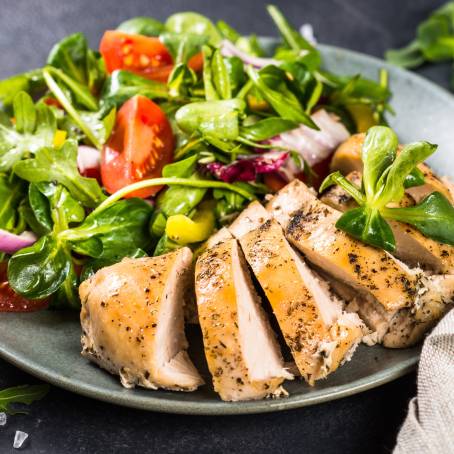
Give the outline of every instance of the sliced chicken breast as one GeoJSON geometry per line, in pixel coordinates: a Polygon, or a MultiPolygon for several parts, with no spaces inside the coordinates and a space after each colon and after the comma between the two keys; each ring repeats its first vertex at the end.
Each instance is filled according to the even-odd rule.
{"type": "Polygon", "coordinates": [[[284,380],[294,378],[285,368],[279,346],[261,305],[261,301],[255,291],[242,254],[236,239],[227,239],[206,250],[197,260],[195,281],[200,325],[202,330],[205,353],[209,369],[212,375],[214,388],[224,401],[234,401],[260,399],[269,396],[287,395],[281,385],[284,380]]]}
{"type": "Polygon", "coordinates": [[[252,202],[231,225],[230,230],[239,240],[247,261],[269,301],[284,338],[291,352],[301,376],[312,386],[317,380],[325,377],[337,369],[342,362],[350,358],[354,350],[362,338],[364,325],[356,314],[343,313],[342,302],[332,295],[326,283],[309,268],[301,257],[292,248],[287,241],[280,226],[259,202],[252,202]]]}
{"type": "Polygon", "coordinates": [[[267,207],[285,228],[287,238],[311,261],[334,279],[341,281],[341,292],[347,297],[346,287],[351,286],[358,293],[349,309],[357,312],[370,328],[376,331],[377,340],[390,347],[404,347],[418,341],[429,326],[441,316],[453,296],[451,276],[441,276],[446,281],[439,281],[440,276],[427,276],[420,270],[410,268],[384,251],[363,244],[335,228],[335,223],[340,213],[317,200],[312,192],[302,182],[294,181],[281,190],[270,202],[267,207]],[[423,319],[419,307],[424,307],[429,303],[431,308],[430,315],[423,319]],[[293,201],[290,213],[285,209],[287,201],[293,201]],[[296,199],[300,201],[300,208],[295,211],[296,199]]]}
{"type": "MultiPolygon", "coordinates": [[[[436,273],[443,273],[454,274],[454,247],[449,245],[440,243],[425,236],[410,225],[395,221],[388,221],[393,231],[396,242],[396,250],[393,254],[407,264],[414,267],[421,267],[422,269],[436,273]]],[[[320,200],[324,203],[339,211],[343,212],[356,207],[357,205],[353,198],[348,194],[339,186],[334,186],[329,189],[321,196],[320,200]]],[[[358,172],[352,172],[346,176],[350,181],[359,187],[361,184],[361,174],[358,172]]],[[[409,195],[405,195],[399,206],[409,206],[414,204],[413,200],[409,195]]]]}
{"type": "Polygon", "coordinates": [[[95,275],[81,284],[79,290],[82,303],[81,322],[83,332],[82,339],[82,355],[114,374],[119,374],[122,384],[129,388],[137,385],[152,389],[163,388],[171,390],[191,391],[202,385],[203,381],[186,352],[188,345],[185,335],[183,310],[185,293],[192,284],[192,253],[189,248],[184,248],[158,257],[149,258],[123,259],[120,263],[100,269],[95,275]]]}
{"type": "Polygon", "coordinates": [[[388,310],[411,306],[415,296],[420,287],[420,272],[413,271],[386,252],[369,246],[351,237],[344,232],[337,229],[335,224],[341,213],[322,203],[314,195],[302,182],[295,180],[280,191],[269,203],[268,208],[285,230],[287,238],[296,247],[313,263],[338,279],[352,286],[358,290],[372,295],[388,310]],[[293,201],[289,210],[287,201],[290,197],[293,201]],[[299,208],[294,209],[299,203],[299,208]]]}
{"type": "MultiPolygon", "coordinates": [[[[365,137],[365,133],[353,135],[340,145],[334,153],[331,163],[331,170],[334,171],[338,170],[345,175],[355,171],[362,172],[363,165],[361,158],[362,147],[365,137]]],[[[406,193],[408,194],[418,203],[426,196],[435,191],[442,192],[453,204],[454,200],[450,191],[440,178],[437,177],[427,164],[423,163],[418,166],[425,176],[425,184],[423,185],[406,189],[406,193]]]]}

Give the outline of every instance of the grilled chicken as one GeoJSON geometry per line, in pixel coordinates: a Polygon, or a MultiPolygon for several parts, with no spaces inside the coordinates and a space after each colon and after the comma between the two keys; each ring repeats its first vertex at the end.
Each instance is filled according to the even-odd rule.
{"type": "MultiPolygon", "coordinates": [[[[345,175],[355,171],[362,172],[362,167],[361,152],[363,143],[365,138],[365,133],[353,135],[338,147],[333,156],[331,163],[331,170],[334,171],[338,170],[345,175]]],[[[408,194],[418,203],[429,194],[435,191],[441,192],[446,197],[453,203],[454,201],[452,194],[443,181],[436,176],[427,164],[423,163],[417,166],[425,176],[425,184],[420,186],[411,187],[406,189],[406,193],[408,194]]]]}
{"type": "Polygon", "coordinates": [[[81,284],[79,290],[82,303],[81,320],[83,333],[82,338],[82,354],[89,359],[113,374],[119,374],[123,385],[129,388],[138,385],[151,389],[163,388],[171,390],[192,391],[204,383],[186,352],[187,342],[184,331],[183,309],[184,303],[183,298],[193,278],[192,254],[189,248],[183,248],[165,255],[151,258],[123,259],[120,263],[101,269],[92,277],[81,284]]]}
{"type": "MultiPolygon", "coordinates": [[[[396,242],[396,251],[392,254],[394,255],[409,265],[415,267],[420,267],[425,270],[440,273],[454,274],[454,247],[449,245],[440,243],[425,236],[410,225],[395,221],[387,221],[392,229],[396,242]]],[[[333,186],[322,195],[321,200],[324,203],[339,211],[346,211],[357,206],[353,198],[348,194],[339,186],[333,186]]],[[[361,185],[361,174],[358,172],[353,172],[347,175],[347,178],[358,187],[361,185]]],[[[413,200],[409,195],[405,195],[403,199],[400,203],[400,206],[409,206],[414,204],[413,200]]]]}
{"type": "Polygon", "coordinates": [[[363,324],[357,315],[343,312],[341,302],[331,294],[326,283],[321,278],[311,271],[303,260],[292,248],[287,241],[280,226],[259,202],[254,202],[243,211],[230,228],[231,233],[238,238],[246,258],[269,301],[284,338],[291,352],[301,376],[310,384],[336,370],[341,363],[350,357],[363,336],[363,324]]]}
{"type": "Polygon", "coordinates": [[[202,330],[205,353],[209,369],[212,375],[214,388],[224,401],[233,401],[259,399],[268,396],[280,396],[286,394],[281,385],[284,380],[294,378],[285,368],[277,341],[264,312],[259,298],[254,289],[246,267],[246,263],[236,240],[226,238],[204,252],[197,260],[195,282],[200,325],[202,330]]]}
{"type": "MultiPolygon", "coordinates": [[[[383,340],[385,345],[394,346],[404,346],[418,337],[406,334],[400,336],[399,341],[388,342],[384,336],[394,334],[398,338],[401,327],[392,323],[403,309],[413,314],[421,302],[421,295],[430,291],[432,297],[441,302],[444,292],[437,289],[421,270],[409,268],[386,252],[366,245],[349,236],[334,226],[341,213],[320,202],[304,184],[298,181],[294,181],[281,190],[269,203],[267,208],[283,227],[290,242],[298,248],[309,260],[334,278],[355,289],[358,293],[357,303],[358,312],[370,327],[378,331],[378,340],[383,340]]],[[[408,323],[418,322],[407,317],[408,323]]],[[[448,291],[446,299],[450,300],[452,296],[448,291]]]]}

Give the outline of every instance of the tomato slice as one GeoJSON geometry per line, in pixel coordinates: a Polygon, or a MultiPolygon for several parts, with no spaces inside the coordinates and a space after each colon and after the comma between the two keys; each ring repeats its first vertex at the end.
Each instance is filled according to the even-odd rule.
{"type": "MultiPolygon", "coordinates": [[[[173,61],[171,56],[164,44],[158,38],[126,33],[120,31],[110,30],[104,33],[100,43],[100,52],[104,59],[106,65],[106,69],[109,73],[120,69],[127,70],[152,80],[163,82],[167,82],[168,77],[173,68],[173,61]]],[[[201,52],[192,57],[188,63],[189,67],[198,72],[203,68],[203,56],[201,52]]]]}
{"type": "Polygon", "coordinates": [[[125,69],[148,78],[165,82],[167,79],[164,74],[169,73],[173,64],[172,58],[166,47],[160,42],[159,38],[140,35],[129,34],[119,31],[109,30],[104,33],[100,43],[100,52],[104,59],[106,66],[106,70],[110,73],[118,69],[125,69]]]}
{"type": "Polygon", "coordinates": [[[7,262],[0,262],[0,312],[30,312],[40,310],[46,308],[49,302],[48,300],[28,300],[14,292],[8,284],[7,275],[7,262]]]}
{"type": "MultiPolygon", "coordinates": [[[[141,95],[137,95],[124,103],[118,112],[114,129],[109,141],[103,148],[101,155],[101,176],[103,184],[108,192],[112,193],[132,183],[149,178],[160,177],[164,166],[172,161],[174,146],[174,138],[171,126],[164,113],[153,101],[141,95]]],[[[153,187],[131,193],[126,197],[139,197],[146,198],[157,193],[162,187],[153,187]]]]}

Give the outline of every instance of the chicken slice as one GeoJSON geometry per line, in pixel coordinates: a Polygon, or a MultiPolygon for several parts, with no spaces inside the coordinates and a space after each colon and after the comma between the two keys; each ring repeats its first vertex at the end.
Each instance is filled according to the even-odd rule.
{"type": "Polygon", "coordinates": [[[268,209],[283,227],[290,242],[296,247],[313,263],[338,279],[352,286],[360,291],[372,294],[388,310],[396,309],[412,305],[415,296],[420,287],[420,272],[413,271],[386,252],[364,244],[336,228],[335,224],[341,213],[322,203],[315,196],[302,182],[295,180],[280,191],[268,204],[268,209]],[[292,203],[287,203],[291,197],[292,203]]]}
{"type": "MultiPolygon", "coordinates": [[[[424,236],[421,232],[409,225],[396,221],[388,221],[394,235],[396,242],[396,249],[394,255],[409,265],[415,267],[420,267],[424,269],[436,273],[443,273],[454,274],[454,247],[446,244],[443,244],[424,236]]],[[[339,211],[343,212],[358,206],[353,198],[348,194],[339,186],[334,186],[329,189],[321,196],[320,200],[324,203],[339,211]]],[[[354,184],[359,187],[361,184],[361,174],[358,172],[352,172],[346,176],[354,184]]],[[[409,195],[405,195],[399,205],[402,206],[410,206],[414,204],[413,200],[409,195]]]]}
{"type": "Polygon", "coordinates": [[[224,401],[234,401],[260,399],[269,396],[287,395],[281,385],[284,380],[294,378],[285,368],[278,343],[266,317],[247,270],[245,261],[236,239],[227,239],[216,244],[204,252],[197,261],[195,283],[200,325],[202,330],[205,353],[209,369],[212,375],[214,388],[224,401]]]}
{"type": "Polygon", "coordinates": [[[302,182],[294,181],[281,190],[269,203],[267,208],[276,218],[286,230],[287,238],[317,266],[333,278],[340,281],[342,294],[347,297],[346,287],[352,287],[356,292],[356,297],[350,306],[350,310],[356,311],[371,329],[375,330],[379,341],[390,347],[404,347],[418,341],[429,326],[440,317],[452,300],[454,289],[452,276],[436,276],[428,276],[418,269],[411,269],[384,251],[365,245],[334,227],[340,213],[317,200],[312,192],[302,182]],[[422,317],[423,312],[419,308],[428,305],[431,309],[426,317],[422,317]],[[299,209],[294,209],[298,204],[295,200],[299,201],[299,209]]]}
{"type": "Polygon", "coordinates": [[[325,377],[336,370],[345,360],[350,358],[354,350],[361,340],[364,326],[357,315],[343,312],[341,302],[331,294],[327,284],[309,268],[303,260],[292,248],[287,241],[280,226],[259,202],[254,202],[244,210],[229,229],[238,238],[246,258],[269,301],[284,338],[291,352],[301,376],[312,386],[317,380],[325,377]]]}
{"type": "Polygon", "coordinates": [[[184,331],[184,320],[183,316],[184,296],[193,281],[192,252],[186,247],[158,257],[133,259],[125,258],[119,263],[101,269],[92,277],[81,284],[79,290],[82,303],[81,322],[83,332],[82,339],[82,355],[114,374],[119,374],[123,385],[129,388],[137,385],[152,389],[163,388],[171,390],[191,391],[202,385],[203,381],[186,352],[188,345],[184,331]]]}
{"type": "MultiPolygon", "coordinates": [[[[365,133],[361,133],[353,135],[340,145],[334,153],[331,163],[331,170],[334,171],[338,170],[345,175],[355,171],[362,172],[363,165],[361,158],[362,147],[365,137],[365,133]]],[[[426,196],[435,191],[440,192],[447,197],[453,204],[454,200],[451,193],[443,181],[436,176],[427,164],[423,163],[417,166],[423,172],[425,179],[425,184],[406,189],[406,193],[408,194],[418,203],[426,196]]],[[[400,145],[399,149],[403,148],[400,145]]]]}

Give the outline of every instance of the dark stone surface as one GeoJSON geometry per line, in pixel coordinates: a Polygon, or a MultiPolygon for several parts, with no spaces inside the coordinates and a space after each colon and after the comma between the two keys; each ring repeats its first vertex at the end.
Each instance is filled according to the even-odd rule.
{"type": "MultiPolygon", "coordinates": [[[[31,406],[29,415],[9,416],[7,427],[0,427],[0,453],[13,452],[12,445],[15,430],[22,430],[31,434],[24,451],[36,453],[118,453],[128,452],[193,453],[255,452],[266,453],[296,452],[313,453],[360,453],[391,452],[399,426],[403,420],[408,401],[415,394],[415,373],[389,384],[355,396],[313,407],[273,414],[230,417],[195,417],[150,413],[117,407],[88,399],[54,388],[45,399],[31,406]]],[[[264,9],[265,1],[230,0],[225,2],[205,0],[180,1],[176,0],[157,1],[131,0],[123,2],[104,0],[14,0],[0,0],[0,78],[41,65],[53,43],[65,35],[77,31],[85,32],[95,47],[104,29],[112,28],[126,18],[137,15],[149,15],[162,19],[176,11],[192,9],[203,13],[215,19],[222,18],[244,33],[252,32],[265,35],[275,33],[264,9]]],[[[296,24],[311,22],[320,41],[380,56],[386,48],[404,45],[412,36],[416,26],[432,9],[444,2],[425,0],[320,0],[276,1],[296,24]]],[[[35,383],[33,378],[0,360],[0,388],[26,383],[35,383]]],[[[449,82],[450,65],[422,68],[421,73],[444,85],[449,82]]]]}

